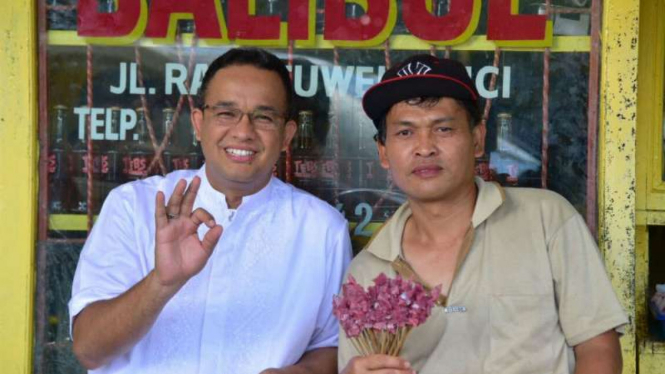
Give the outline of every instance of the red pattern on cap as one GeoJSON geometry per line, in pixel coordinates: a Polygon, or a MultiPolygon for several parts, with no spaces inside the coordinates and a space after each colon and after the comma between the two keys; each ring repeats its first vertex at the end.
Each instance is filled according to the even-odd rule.
{"type": "Polygon", "coordinates": [[[455,78],[446,75],[440,74],[411,74],[405,76],[397,77],[385,80],[376,84],[369,89],[365,95],[366,95],[371,91],[388,83],[407,79],[418,78],[432,78],[449,80],[459,84],[465,88],[472,96],[474,100],[477,100],[477,96],[473,90],[473,89],[463,82],[455,78]]]}

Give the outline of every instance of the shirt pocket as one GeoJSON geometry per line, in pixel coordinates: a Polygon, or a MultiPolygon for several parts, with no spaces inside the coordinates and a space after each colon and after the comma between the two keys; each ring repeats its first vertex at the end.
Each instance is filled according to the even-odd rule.
{"type": "Polygon", "coordinates": [[[554,373],[558,361],[562,359],[560,345],[560,337],[557,313],[555,304],[552,294],[544,295],[490,295],[490,352],[485,370],[489,373],[514,374],[537,374],[554,373]]]}

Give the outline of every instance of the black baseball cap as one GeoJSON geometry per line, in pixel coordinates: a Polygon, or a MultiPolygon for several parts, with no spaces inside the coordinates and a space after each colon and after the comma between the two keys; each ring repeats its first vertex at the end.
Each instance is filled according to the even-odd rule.
{"type": "Polygon", "coordinates": [[[369,88],[363,98],[363,108],[365,112],[376,124],[381,118],[394,104],[408,99],[420,97],[448,97],[462,100],[477,101],[479,96],[475,86],[465,68],[461,63],[455,60],[440,58],[426,54],[420,54],[411,57],[387,71],[383,76],[380,82],[369,88]]]}

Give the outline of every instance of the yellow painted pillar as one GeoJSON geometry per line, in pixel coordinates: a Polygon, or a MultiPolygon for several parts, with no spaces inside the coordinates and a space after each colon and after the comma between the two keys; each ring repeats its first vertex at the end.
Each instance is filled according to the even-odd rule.
{"type": "Polygon", "coordinates": [[[33,323],[34,273],[35,242],[37,228],[36,215],[37,211],[38,163],[37,131],[38,127],[37,54],[36,2],[32,0],[2,1],[0,8],[0,90],[0,252],[2,257],[0,263],[0,371],[4,374],[31,374],[33,323]]]}
{"type": "Polygon", "coordinates": [[[600,96],[600,115],[598,149],[599,195],[598,199],[599,219],[599,243],[614,287],[631,321],[624,336],[621,340],[624,360],[624,373],[636,373],[635,308],[635,207],[636,202],[635,187],[636,176],[635,167],[636,144],[637,76],[639,16],[639,0],[603,0],[603,6],[600,96]]]}

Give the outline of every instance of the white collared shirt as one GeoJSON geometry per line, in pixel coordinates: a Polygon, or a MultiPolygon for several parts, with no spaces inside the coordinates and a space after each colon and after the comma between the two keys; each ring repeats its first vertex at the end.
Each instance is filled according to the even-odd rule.
{"type": "MultiPolygon", "coordinates": [[[[154,204],[156,192],[163,191],[168,199],[178,180],[184,178],[189,182],[196,174],[203,180],[194,205],[206,209],[225,230],[206,266],[183,287],[166,305],[151,329],[130,351],[91,373],[203,373],[256,374],[268,367],[281,367],[293,364],[308,350],[337,345],[337,322],[332,314],[332,296],[338,292],[343,275],[352,255],[346,220],[334,208],[315,197],[275,178],[256,194],[244,197],[238,209],[229,209],[223,194],[213,189],[205,177],[205,166],[199,170],[178,171],[163,177],[154,177],[123,185],[111,192],[82,251],[75,275],[69,307],[70,316],[74,316],[92,302],[116,297],[144,278],[154,267],[154,204]]],[[[208,228],[202,224],[199,229],[201,239],[208,228]]]]}

